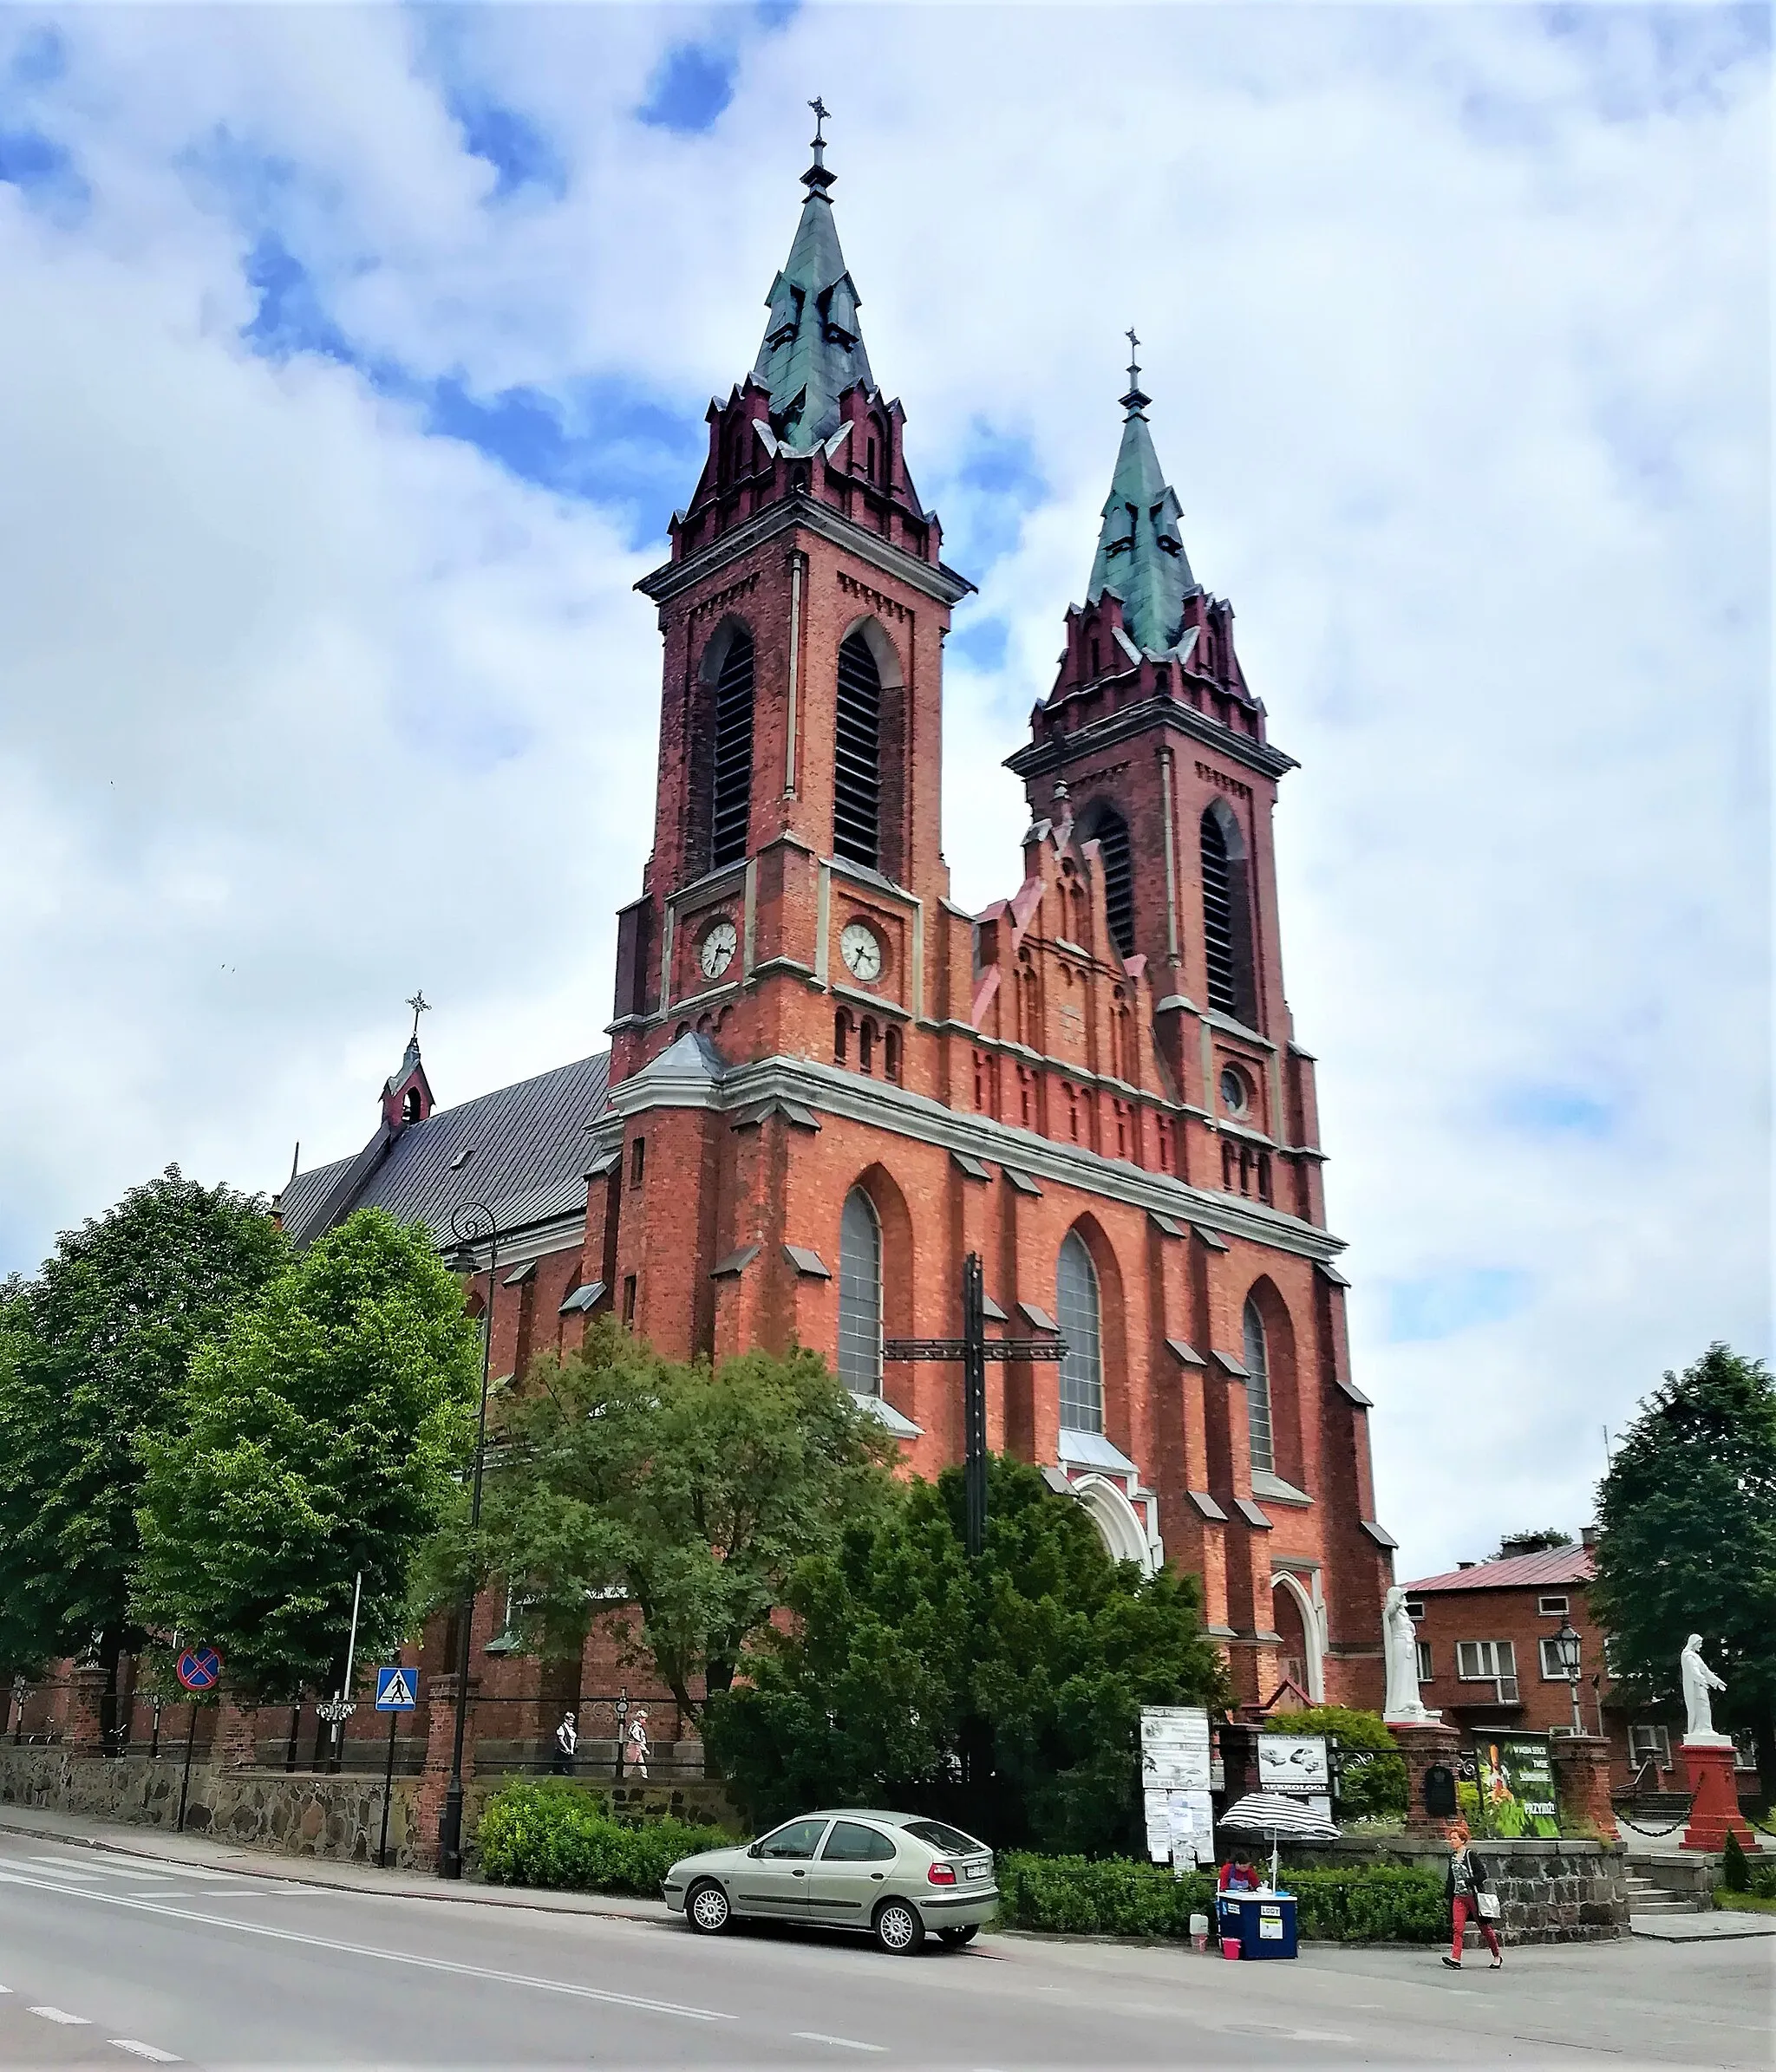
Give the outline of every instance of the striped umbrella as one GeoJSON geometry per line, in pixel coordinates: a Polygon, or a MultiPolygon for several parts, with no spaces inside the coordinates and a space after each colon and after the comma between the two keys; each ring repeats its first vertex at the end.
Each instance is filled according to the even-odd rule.
{"type": "Polygon", "coordinates": [[[1218,1824],[1224,1829],[1267,1834],[1272,1842],[1270,1883],[1275,1890],[1277,1874],[1278,1837],[1315,1841],[1337,1841],[1340,1832],[1335,1824],[1318,1814],[1307,1802],[1276,1793],[1258,1792],[1246,1795],[1227,1808],[1218,1824]]]}

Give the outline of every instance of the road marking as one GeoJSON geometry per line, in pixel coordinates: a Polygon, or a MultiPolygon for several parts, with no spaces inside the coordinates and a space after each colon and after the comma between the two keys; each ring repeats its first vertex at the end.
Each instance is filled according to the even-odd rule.
{"type": "Polygon", "coordinates": [[[89,2025],[89,2019],[49,2005],[39,2005],[29,2007],[29,2012],[56,2023],[68,2025],[89,2025]]]}
{"type": "Polygon", "coordinates": [[[28,1857],[29,1862],[75,1877],[99,1875],[120,1879],[155,1878],[170,1875],[206,1881],[234,1882],[239,1873],[227,1873],[182,1865],[151,1857],[114,1860],[95,1856],[83,1859],[77,1866],[66,1856],[36,1854],[28,1857]]]}
{"type": "Polygon", "coordinates": [[[737,2021],[736,2015],[449,1960],[357,1945],[267,1925],[235,1920],[173,1906],[114,1892],[53,1885],[46,1880],[0,1871],[0,1883],[18,1885],[170,1919],[337,1953],[388,1962],[422,1970],[545,1991],[597,2003],[706,2022],[737,2021]]]}
{"type": "Polygon", "coordinates": [[[175,2055],[134,2039],[115,2038],[109,2040],[113,2046],[147,2060],[160,2063],[174,2063],[181,2062],[175,2055]]]}
{"type": "Polygon", "coordinates": [[[795,2038],[863,2052],[885,2053],[887,2047],[820,2032],[793,2032],[795,2038]]]}

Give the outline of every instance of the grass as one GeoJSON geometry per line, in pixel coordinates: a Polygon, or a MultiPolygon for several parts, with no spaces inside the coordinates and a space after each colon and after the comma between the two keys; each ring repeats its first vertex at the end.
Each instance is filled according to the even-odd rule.
{"type": "Polygon", "coordinates": [[[1720,1910],[1772,1914],[1776,1914],[1776,1898],[1766,1898],[1752,1893],[1734,1893],[1717,1886],[1713,1894],[1714,1906],[1720,1910]]]}

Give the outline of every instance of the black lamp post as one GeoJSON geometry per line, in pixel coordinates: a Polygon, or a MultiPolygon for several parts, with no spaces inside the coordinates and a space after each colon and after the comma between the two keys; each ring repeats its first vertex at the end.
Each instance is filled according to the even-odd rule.
{"type": "MultiPolygon", "coordinates": [[[[452,1262],[454,1271],[472,1277],[477,1273],[476,1247],[485,1241],[488,1248],[488,1293],[483,1323],[483,1352],[478,1428],[472,1469],[470,1531],[478,1528],[480,1515],[495,1280],[498,1261],[498,1230],[491,1208],[476,1201],[460,1204],[451,1214],[450,1228],[460,1247],[452,1262]]],[[[461,1836],[464,1794],[462,1764],[466,1733],[472,1628],[476,1592],[471,1577],[459,1617],[452,1765],[440,1821],[438,1867],[440,1877],[459,1880],[462,1873],[461,1836]]]]}
{"type": "Polygon", "coordinates": [[[621,1690],[613,1707],[616,1726],[615,1776],[618,1782],[624,1777],[624,1753],[627,1719],[630,1708],[626,1686],[621,1690]]]}
{"type": "Polygon", "coordinates": [[[1579,1705],[1578,1691],[1582,1650],[1581,1638],[1571,1626],[1569,1619],[1564,1619],[1553,1639],[1560,1667],[1568,1680],[1572,1715],[1572,1733],[1577,1736],[1583,1733],[1579,1705]]]}

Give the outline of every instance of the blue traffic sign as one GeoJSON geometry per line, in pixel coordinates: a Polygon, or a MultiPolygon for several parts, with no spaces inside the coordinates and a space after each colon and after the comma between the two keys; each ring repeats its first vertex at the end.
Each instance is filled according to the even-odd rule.
{"type": "Polygon", "coordinates": [[[409,1667],[378,1667],[376,1673],[375,1709],[394,1711],[414,1709],[416,1704],[417,1671],[409,1667]]]}
{"type": "Polygon", "coordinates": [[[221,1674],[222,1658],[214,1648],[204,1646],[188,1650],[182,1653],[176,1665],[176,1677],[183,1687],[193,1692],[208,1691],[215,1686],[221,1674]]]}

